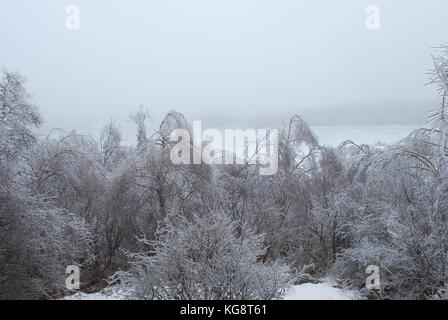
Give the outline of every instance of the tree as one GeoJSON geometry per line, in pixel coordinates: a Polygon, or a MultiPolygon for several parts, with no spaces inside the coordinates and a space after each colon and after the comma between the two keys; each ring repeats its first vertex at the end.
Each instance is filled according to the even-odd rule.
{"type": "Polygon", "coordinates": [[[436,132],[439,137],[440,154],[445,155],[446,153],[448,130],[448,59],[448,43],[440,47],[441,52],[438,54],[432,57],[434,68],[430,73],[430,83],[436,86],[437,91],[441,98],[440,108],[432,112],[429,117],[429,121],[432,125],[432,132],[436,132]]]}
{"type": "Polygon", "coordinates": [[[138,129],[137,138],[137,148],[139,148],[144,147],[148,140],[147,139],[146,128],[145,121],[147,117],[147,112],[143,111],[143,106],[140,106],[139,110],[135,113],[130,115],[132,119],[136,124],[138,129]]]}
{"type": "Polygon", "coordinates": [[[107,125],[102,128],[100,139],[100,147],[103,158],[103,165],[111,171],[111,166],[115,165],[125,157],[121,148],[121,133],[113,121],[110,121],[107,125]]]}
{"type": "Polygon", "coordinates": [[[40,298],[65,290],[65,269],[68,265],[89,263],[90,254],[90,233],[84,221],[65,210],[56,207],[53,202],[37,190],[35,175],[30,163],[30,150],[36,141],[34,130],[40,123],[40,118],[23,85],[23,79],[17,74],[4,71],[0,84],[0,298],[40,298]]]}

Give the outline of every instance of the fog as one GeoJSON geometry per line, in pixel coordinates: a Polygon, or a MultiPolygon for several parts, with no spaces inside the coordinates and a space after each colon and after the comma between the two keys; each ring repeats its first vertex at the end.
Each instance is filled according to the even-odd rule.
{"type": "Polygon", "coordinates": [[[125,126],[132,111],[143,105],[156,121],[171,109],[184,113],[188,118],[220,125],[251,119],[278,119],[284,114],[301,113],[308,114],[311,124],[374,124],[417,123],[425,110],[436,107],[436,95],[433,88],[425,87],[427,70],[431,67],[431,48],[447,41],[448,22],[446,15],[448,4],[446,0],[413,1],[397,0],[392,1],[334,0],[322,1],[274,0],[217,1],[213,0],[127,1],[79,0],[65,1],[45,0],[35,1],[0,1],[0,64],[10,70],[20,71],[28,80],[28,87],[45,118],[44,130],[55,127],[89,130],[98,128],[112,118],[125,126]],[[65,25],[66,6],[76,4],[80,10],[80,30],[68,30],[65,25]],[[376,4],[380,10],[380,30],[366,29],[366,5],[376,4]],[[407,118],[394,117],[393,114],[406,114],[407,118]],[[389,117],[381,114],[393,109],[389,117]]]}
{"type": "MultiPolygon", "coordinates": [[[[262,301],[292,299],[415,300],[448,300],[448,0],[50,0],[0,0],[0,300],[186,300],[185,305],[161,310],[169,318],[223,314],[268,316],[276,311],[262,301]],[[191,300],[242,300],[241,304],[206,303],[206,308],[187,303],[191,300]],[[245,300],[258,300],[261,304],[245,305],[245,300]]],[[[301,306],[292,311],[301,316],[301,306]]]]}

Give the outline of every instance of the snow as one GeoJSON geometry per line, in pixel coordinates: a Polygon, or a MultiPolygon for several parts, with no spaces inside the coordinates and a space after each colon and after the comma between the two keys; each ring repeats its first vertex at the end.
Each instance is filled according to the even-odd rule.
{"type": "MultiPolygon", "coordinates": [[[[316,284],[312,283],[307,283],[299,285],[295,285],[291,287],[284,297],[284,300],[355,300],[357,296],[355,292],[336,288],[328,281],[316,284]]],[[[64,300],[122,300],[131,299],[129,291],[121,288],[110,287],[99,292],[91,293],[78,292],[72,295],[64,297],[64,300]]]]}
{"type": "Polygon", "coordinates": [[[311,283],[307,283],[299,285],[295,285],[291,287],[289,291],[285,294],[284,300],[352,300],[356,299],[356,294],[350,291],[336,288],[332,286],[329,282],[316,283],[318,284],[311,283]]]}
{"type": "Polygon", "coordinates": [[[130,292],[120,288],[110,287],[98,292],[90,293],[78,292],[72,295],[67,296],[62,299],[64,300],[124,300],[128,299],[130,295],[129,293],[130,292]]]}

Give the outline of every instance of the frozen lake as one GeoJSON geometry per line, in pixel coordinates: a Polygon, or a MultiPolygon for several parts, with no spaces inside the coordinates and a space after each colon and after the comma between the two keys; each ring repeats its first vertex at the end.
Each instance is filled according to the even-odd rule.
{"type": "MultiPolygon", "coordinates": [[[[333,146],[336,147],[342,142],[349,139],[359,144],[363,143],[370,144],[374,144],[378,142],[382,142],[388,144],[396,143],[408,135],[414,130],[423,126],[386,125],[388,126],[315,126],[311,127],[317,136],[321,145],[333,146]]],[[[136,137],[136,129],[134,125],[128,122],[128,123],[118,125],[122,133],[122,143],[125,145],[135,145],[136,137]]],[[[78,131],[79,133],[88,134],[98,139],[101,131],[101,125],[99,127],[81,130],[78,131]]],[[[148,136],[155,131],[148,128],[148,136]]],[[[223,132],[223,128],[218,128],[219,130],[223,132]]]]}
{"type": "Polygon", "coordinates": [[[343,126],[339,127],[333,126],[320,126],[312,127],[313,130],[319,138],[320,145],[337,146],[342,142],[346,140],[351,140],[358,144],[364,143],[367,144],[374,144],[378,142],[382,142],[388,144],[392,144],[397,142],[409,135],[412,131],[423,126],[411,126],[392,125],[388,126],[343,126]]]}

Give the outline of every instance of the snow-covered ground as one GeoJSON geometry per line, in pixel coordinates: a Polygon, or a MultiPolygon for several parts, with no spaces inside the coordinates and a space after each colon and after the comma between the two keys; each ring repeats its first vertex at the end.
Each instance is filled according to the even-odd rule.
{"type": "Polygon", "coordinates": [[[321,283],[307,283],[299,285],[295,285],[291,287],[289,291],[285,294],[284,300],[353,300],[357,298],[355,292],[350,291],[336,288],[332,286],[329,282],[323,282],[321,283]]]}
{"type": "Polygon", "coordinates": [[[99,292],[91,293],[78,292],[72,295],[67,296],[62,299],[66,300],[125,300],[129,298],[129,292],[125,290],[114,287],[110,287],[103,290],[99,292]]]}
{"type": "MultiPolygon", "coordinates": [[[[284,297],[284,300],[352,300],[356,299],[356,293],[351,291],[340,289],[333,287],[331,283],[327,281],[315,284],[311,283],[307,283],[299,285],[295,285],[291,287],[284,297]]],[[[75,294],[65,297],[64,300],[125,300],[129,298],[129,293],[125,290],[112,287],[113,288],[106,288],[100,292],[92,293],[85,293],[79,292],[75,294]]]]}

